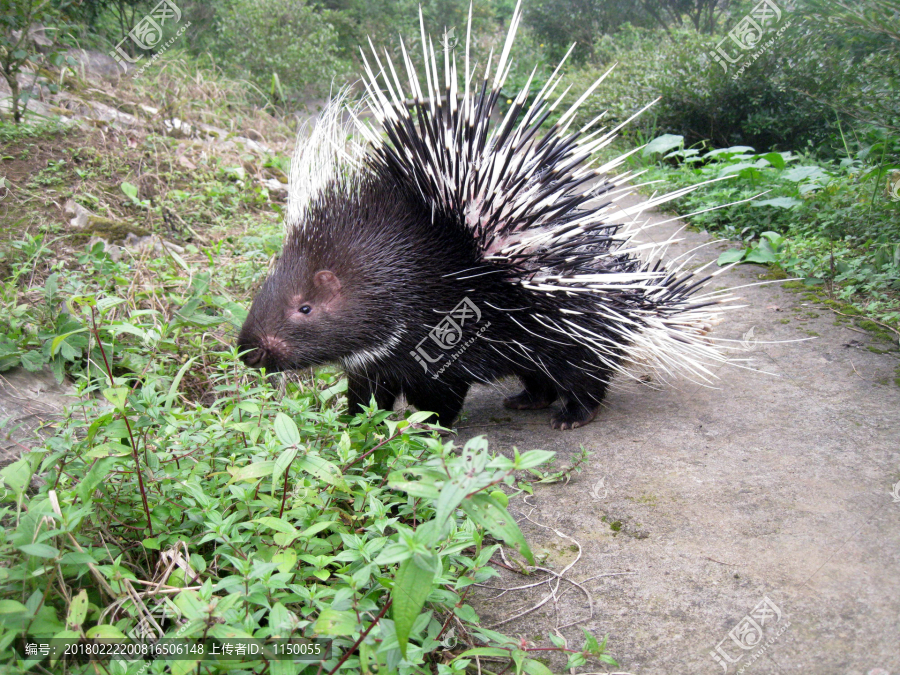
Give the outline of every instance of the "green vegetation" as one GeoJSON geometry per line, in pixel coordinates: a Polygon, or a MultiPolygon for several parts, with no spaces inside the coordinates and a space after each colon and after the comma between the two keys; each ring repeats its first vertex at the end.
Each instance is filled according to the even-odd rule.
{"type": "MultiPolygon", "coordinates": [[[[183,19],[164,25],[162,45],[187,21],[192,27],[140,77],[99,86],[72,64],[70,46],[110,52],[158,0],[15,1],[0,10],[0,61],[13,102],[0,126],[0,369],[49,370],[74,384],[82,399],[16,462],[0,470],[0,659],[10,672],[95,672],[86,664],[39,666],[21,659],[25,636],[113,636],[144,631],[146,611],[154,612],[161,631],[182,637],[315,635],[335,638],[331,660],[301,669],[247,661],[240,672],[548,673],[538,654],[552,655],[557,669],[614,663],[602,643],[587,635],[570,644],[555,634],[538,646],[488,629],[473,608],[471,588],[495,574],[492,556],[501,543],[530,563],[528,547],[506,506],[532,483],[561,481],[588,460],[584,450],[562,467],[546,468],[551,452],[493,455],[480,438],[453,450],[416,414],[346,414],[341,375],[332,369],[272,379],[245,370],[233,350],[234,333],[280,244],[288,159],[304,105],[353,80],[360,64],[357,47],[370,34],[397,55],[400,35],[418,59],[417,0],[227,0],[178,2],[183,19]],[[30,99],[57,91],[133,116],[133,127],[69,124],[28,110],[30,99]],[[119,243],[129,235],[157,235],[167,244],[143,249],[108,248],[91,237],[119,243]],[[89,211],[88,225],[77,231],[69,223],[78,207],[89,211]],[[40,44],[31,30],[48,23],[52,45],[40,44]]],[[[577,38],[569,65],[570,101],[616,62],[616,68],[583,106],[581,122],[608,111],[605,123],[615,127],[659,97],[663,99],[627,126],[609,156],[646,142],[624,167],[642,172],[646,191],[700,186],[672,205],[698,226],[736,242],[718,261],[768,264],[770,278],[798,277],[788,286],[861,328],[894,340],[900,320],[900,33],[896,0],[866,0],[851,7],[829,0],[805,0],[781,18],[792,25],[741,73],[721,68],[709,55],[757,2],[538,0],[528,3],[506,99],[538,68],[538,82],[577,38]]],[[[472,7],[479,62],[502,39],[515,2],[479,0],[472,7]]],[[[421,9],[432,34],[463,40],[468,1],[428,0],[421,9]]],[[[148,672],[236,672],[232,665],[155,663],[148,672]]],[[[141,663],[112,662],[108,673],[143,674],[141,663]]],[[[611,521],[612,533],[628,530],[621,521],[611,521]]]]}
{"type": "MultiPolygon", "coordinates": [[[[477,437],[458,453],[419,424],[427,413],[396,421],[383,411],[343,418],[335,404],[342,385],[335,373],[321,373],[312,381],[288,384],[282,395],[262,378],[246,378],[234,352],[206,353],[204,372],[214,390],[230,392],[209,405],[185,404],[178,395],[179,383],[197,357],[187,360],[173,377],[145,374],[140,381],[110,373],[83,381],[82,393],[103,393],[71,411],[45,449],[32,452],[0,472],[6,488],[0,551],[6,600],[2,600],[1,657],[24,672],[41,659],[11,659],[11,650],[29,638],[121,637],[139,634],[141,619],[150,612],[170,635],[188,639],[314,636],[334,639],[332,657],[321,664],[322,672],[464,672],[475,656],[491,661],[514,659],[519,672],[542,674],[551,671],[528,655],[535,649],[482,626],[466,598],[471,586],[497,574],[488,563],[498,547],[491,534],[533,562],[528,546],[496,493],[499,485],[512,486],[514,472],[543,464],[552,453],[532,451],[510,459],[488,453],[486,441],[477,437]],[[37,473],[45,479],[37,493],[28,493],[29,481],[37,473]]],[[[122,329],[103,321],[121,302],[106,298],[83,298],[84,316],[90,316],[102,364],[120,361],[115,352],[130,351],[111,337],[122,329]]],[[[590,635],[580,649],[569,649],[554,636],[555,648],[575,667],[592,657],[614,664],[590,635]]],[[[187,661],[169,663],[173,672],[236,672],[230,663],[187,661]]],[[[264,661],[242,662],[241,672],[264,672],[264,661]]],[[[137,672],[138,662],[118,662],[111,672],[137,672]]],[[[156,341],[133,324],[134,343],[156,341]]],[[[92,666],[67,664],[66,673],[93,672],[92,666]]],[[[149,325],[160,318],[149,311],[141,315],[149,325]]]]}
{"type": "Polygon", "coordinates": [[[786,152],[757,153],[749,146],[709,150],[699,147],[684,149],[682,136],[669,135],[657,138],[631,160],[632,167],[648,169],[643,178],[677,188],[708,184],[675,201],[675,209],[682,213],[698,213],[690,222],[721,236],[744,243],[742,247],[721,254],[719,264],[742,262],[777,265],[789,276],[802,278],[808,286],[823,286],[831,298],[846,302],[862,313],[895,328],[900,320],[900,244],[897,240],[900,201],[892,198],[893,181],[900,179],[887,172],[896,166],[882,164],[882,157],[900,157],[900,139],[874,134],[860,141],[839,161],[820,160],[805,154],[786,152]]]}

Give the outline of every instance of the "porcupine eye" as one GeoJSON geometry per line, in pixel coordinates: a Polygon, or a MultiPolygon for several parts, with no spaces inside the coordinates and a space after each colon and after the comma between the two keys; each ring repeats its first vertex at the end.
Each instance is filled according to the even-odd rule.
{"type": "Polygon", "coordinates": [[[288,309],[288,316],[289,320],[295,323],[305,323],[310,320],[313,309],[312,305],[305,303],[301,300],[291,305],[288,309]]]}

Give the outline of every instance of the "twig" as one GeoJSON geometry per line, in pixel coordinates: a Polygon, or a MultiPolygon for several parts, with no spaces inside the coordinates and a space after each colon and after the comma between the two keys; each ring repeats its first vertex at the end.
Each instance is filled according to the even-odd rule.
{"type": "Polygon", "coordinates": [[[343,664],[353,653],[372,629],[381,619],[392,604],[392,598],[389,598],[379,613],[368,627],[364,630],[356,641],[350,648],[346,650],[341,658],[334,668],[327,674],[332,675],[339,670],[343,664]]]}
{"type": "MultiPolygon", "coordinates": [[[[154,536],[148,502],[142,474],[137,446],[133,434],[128,418],[123,405],[122,418],[126,427],[131,445],[133,458],[135,463],[135,468],[138,479],[140,493],[147,521],[147,528],[150,534],[150,538],[154,536]]],[[[91,310],[91,318],[93,330],[103,359],[111,387],[115,387],[115,381],[113,375],[99,332],[99,328],[96,321],[96,309],[92,305],[91,310]]]]}

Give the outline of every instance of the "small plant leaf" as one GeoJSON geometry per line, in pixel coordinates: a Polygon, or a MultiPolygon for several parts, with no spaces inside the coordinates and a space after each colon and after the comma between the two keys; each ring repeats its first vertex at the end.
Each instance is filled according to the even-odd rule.
{"type": "Polygon", "coordinates": [[[794,208],[803,204],[801,200],[789,197],[780,197],[771,199],[751,202],[750,205],[756,207],[770,206],[785,209],[789,209],[794,208]]]}
{"type": "Polygon", "coordinates": [[[665,134],[654,139],[645,146],[642,152],[643,156],[647,157],[653,154],[666,153],[674,149],[683,146],[684,140],[682,135],[665,134]]]}
{"type": "Polygon", "coordinates": [[[300,444],[300,436],[298,428],[293,419],[284,413],[279,412],[276,416],[273,425],[276,435],[281,443],[287,446],[300,444]]]}
{"type": "Polygon", "coordinates": [[[731,249],[724,252],[717,258],[717,265],[722,266],[742,261],[747,251],[743,249],[731,249]]]}
{"type": "Polygon", "coordinates": [[[127,196],[133,201],[137,201],[138,187],[128,182],[122,182],[121,187],[122,192],[127,196]]]}
{"type": "Polygon", "coordinates": [[[342,491],[349,492],[349,488],[339,469],[335,464],[314,455],[308,455],[296,461],[298,468],[311,474],[324,481],[333,485],[342,491]]]}
{"type": "Polygon", "coordinates": [[[315,632],[320,635],[337,636],[353,635],[357,629],[357,618],[355,613],[351,611],[341,611],[330,608],[325,608],[320,614],[314,625],[315,632]]]}
{"type": "Polygon", "coordinates": [[[529,547],[516,522],[504,507],[488,495],[483,493],[478,493],[460,503],[462,508],[470,518],[483,527],[491,534],[516,549],[531,565],[535,563],[529,547]]]}
{"type": "Polygon", "coordinates": [[[424,605],[426,599],[432,589],[432,582],[434,578],[434,571],[416,563],[415,557],[406,560],[401,564],[396,575],[392,592],[393,603],[391,609],[401,653],[406,656],[407,648],[411,630],[424,605]]]}

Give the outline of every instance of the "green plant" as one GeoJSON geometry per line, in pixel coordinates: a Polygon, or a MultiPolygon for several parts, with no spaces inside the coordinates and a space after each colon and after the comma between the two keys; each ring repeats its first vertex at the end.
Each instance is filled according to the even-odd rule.
{"type": "Polygon", "coordinates": [[[42,24],[45,30],[60,19],[59,6],[49,0],[6,0],[0,12],[0,69],[10,91],[10,107],[14,121],[17,125],[22,121],[35,86],[41,84],[53,92],[58,91],[58,84],[43,77],[40,70],[51,64],[58,68],[70,61],[54,46],[38,48],[34,29],[42,24]],[[31,81],[23,88],[18,80],[29,76],[31,81]]]}
{"type": "Polygon", "coordinates": [[[252,79],[264,89],[268,89],[274,73],[288,98],[295,99],[300,95],[310,93],[319,94],[327,92],[333,79],[344,73],[346,66],[337,53],[337,36],[329,20],[329,11],[318,11],[304,0],[265,0],[261,2],[245,0],[230,0],[221,3],[216,14],[217,38],[211,49],[232,72],[249,74],[252,79]]]}
{"type": "Polygon", "coordinates": [[[828,284],[828,292],[860,309],[863,313],[892,326],[896,324],[900,302],[900,262],[898,254],[900,204],[884,188],[884,175],[896,167],[897,140],[883,130],[871,129],[845,144],[844,156],[840,161],[818,160],[810,156],[791,152],[756,153],[749,145],[706,150],[704,142],[685,149],[682,136],[664,135],[650,141],[641,154],[630,157],[631,167],[646,169],[646,178],[665,181],[674,189],[698,185],[697,189],[676,200],[674,206],[680,213],[696,213],[691,223],[744,244],[721,254],[719,264],[742,262],[777,265],[789,275],[802,278],[810,285],[828,284]]]}
{"type": "MultiPolygon", "coordinates": [[[[502,541],[531,562],[529,547],[496,491],[513,487],[515,473],[544,463],[553,453],[534,451],[507,457],[490,453],[482,437],[457,450],[432,435],[421,412],[399,421],[373,409],[346,419],[335,405],[343,383],[326,371],[307,387],[288,384],[283,397],[262,378],[235,382],[236,353],[215,353],[214,379],[223,395],[208,406],[183,402],[178,385],[194,358],[187,361],[173,377],[117,377],[104,347],[104,378],[82,386],[82,392],[99,391],[109,406],[91,398],[73,410],[47,445],[0,471],[6,527],[0,535],[0,555],[11,564],[0,572],[4,598],[0,615],[0,656],[22,671],[41,659],[12,656],[15,637],[121,637],[134,633],[144,612],[166,606],[159,631],[186,639],[291,636],[326,637],[335,640],[331,658],[307,672],[463,672],[474,657],[502,661],[515,672],[542,675],[550,672],[535,656],[554,650],[567,655],[570,668],[592,657],[613,665],[602,644],[589,635],[581,649],[570,649],[555,635],[548,647],[534,647],[482,627],[466,598],[471,586],[496,574],[489,562],[502,541]],[[45,477],[37,493],[26,491],[33,474],[45,477]],[[160,559],[178,561],[160,575],[160,559]],[[153,586],[166,593],[135,593],[153,586]]],[[[177,662],[177,672],[234,672],[233,662],[177,662]]],[[[98,335],[105,315],[114,304],[97,298],[82,299],[92,310],[91,334],[98,335]]],[[[247,658],[241,672],[260,673],[276,665],[247,658]]],[[[69,664],[67,673],[93,672],[91,665],[69,664]]]]}

